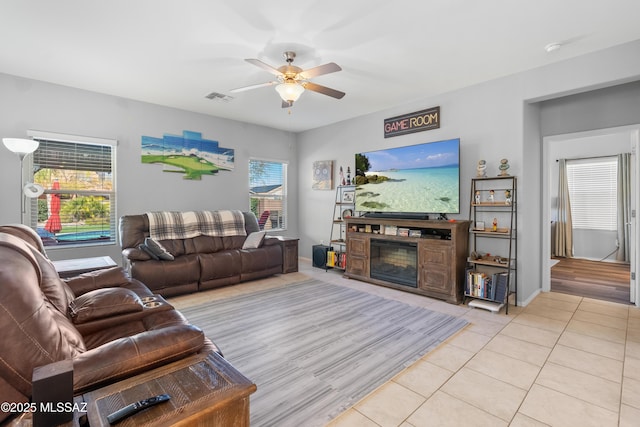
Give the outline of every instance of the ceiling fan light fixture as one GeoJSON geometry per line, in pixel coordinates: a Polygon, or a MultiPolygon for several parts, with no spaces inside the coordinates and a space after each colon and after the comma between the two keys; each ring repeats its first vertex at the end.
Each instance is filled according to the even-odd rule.
{"type": "Polygon", "coordinates": [[[298,100],[300,96],[304,91],[304,87],[298,83],[292,82],[283,82],[285,83],[278,84],[275,88],[279,94],[283,101],[294,102],[298,100]]]}

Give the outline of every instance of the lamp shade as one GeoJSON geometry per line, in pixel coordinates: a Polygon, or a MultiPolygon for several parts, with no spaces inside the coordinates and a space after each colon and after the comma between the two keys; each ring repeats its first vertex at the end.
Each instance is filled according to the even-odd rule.
{"type": "Polygon", "coordinates": [[[6,147],[11,151],[19,155],[23,156],[33,152],[37,149],[39,145],[39,141],[29,139],[11,138],[3,138],[3,142],[6,147]]]}
{"type": "Polygon", "coordinates": [[[293,82],[286,82],[284,83],[278,84],[275,88],[279,94],[283,101],[289,101],[296,102],[300,96],[304,91],[304,87],[297,83],[293,82]]]}
{"type": "Polygon", "coordinates": [[[44,188],[40,185],[35,183],[27,183],[23,188],[23,193],[26,197],[31,198],[37,198],[41,196],[44,192],[44,188]]]}

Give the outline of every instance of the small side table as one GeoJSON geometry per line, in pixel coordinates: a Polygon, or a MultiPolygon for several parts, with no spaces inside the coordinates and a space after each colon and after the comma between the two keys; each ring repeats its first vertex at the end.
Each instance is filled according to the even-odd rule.
{"type": "Polygon", "coordinates": [[[282,246],[283,254],[283,260],[282,273],[284,274],[298,271],[298,238],[292,238],[288,237],[278,236],[278,240],[279,239],[282,246]]]}
{"type": "Polygon", "coordinates": [[[224,359],[216,353],[205,355],[197,355],[110,385],[83,395],[87,405],[88,420],[91,427],[108,427],[107,415],[131,403],[167,392],[172,397],[169,401],[151,407],[122,421],[118,426],[126,427],[153,426],[228,426],[249,427],[249,395],[256,391],[256,385],[246,378],[224,359]]]}
{"type": "Polygon", "coordinates": [[[111,268],[117,266],[117,264],[109,255],[100,257],[80,258],[56,261],[52,261],[55,268],[61,278],[67,278],[91,271],[111,268]]]}

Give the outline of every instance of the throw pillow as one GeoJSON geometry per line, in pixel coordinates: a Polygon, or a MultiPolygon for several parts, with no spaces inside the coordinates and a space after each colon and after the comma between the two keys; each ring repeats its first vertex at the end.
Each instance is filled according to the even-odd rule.
{"type": "Polygon", "coordinates": [[[143,311],[143,305],[138,295],[129,289],[121,288],[104,288],[88,292],[79,297],[70,303],[69,308],[69,314],[74,324],[79,324],[107,317],[129,313],[143,311]]]}
{"type": "Polygon", "coordinates": [[[145,240],[145,246],[154,254],[160,259],[163,260],[174,261],[174,256],[167,251],[160,243],[148,236],[145,240]]]}
{"type": "Polygon", "coordinates": [[[244,249],[259,248],[262,244],[265,237],[266,231],[261,231],[259,232],[254,232],[249,235],[246,239],[242,247],[244,249]]]}
{"type": "Polygon", "coordinates": [[[138,248],[139,249],[143,252],[147,254],[151,259],[155,260],[159,260],[159,257],[154,254],[145,244],[141,244],[138,248]]]}

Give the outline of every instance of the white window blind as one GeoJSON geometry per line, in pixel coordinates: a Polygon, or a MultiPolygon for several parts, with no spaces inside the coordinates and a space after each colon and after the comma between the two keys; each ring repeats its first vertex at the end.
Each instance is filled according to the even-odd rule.
{"type": "Polygon", "coordinates": [[[256,215],[261,229],[266,230],[281,230],[286,229],[287,223],[286,203],[287,193],[286,183],[287,181],[287,166],[286,162],[265,160],[251,159],[249,162],[249,180],[250,186],[249,191],[250,209],[256,215]]]}
{"type": "Polygon", "coordinates": [[[617,157],[603,157],[594,159],[574,160],[567,160],[566,164],[567,170],[567,176],[570,198],[572,220],[574,228],[600,230],[617,230],[617,157]]]}
{"type": "Polygon", "coordinates": [[[116,219],[115,165],[115,141],[90,138],[64,136],[57,139],[57,134],[45,135],[40,133],[32,136],[40,142],[39,148],[33,153],[32,166],[32,181],[45,187],[45,194],[31,202],[31,225],[41,236],[45,245],[49,247],[90,244],[115,243],[117,226],[116,219]]]}

